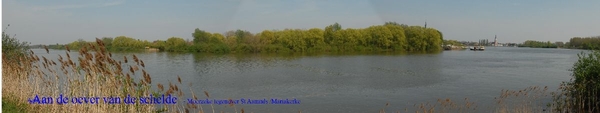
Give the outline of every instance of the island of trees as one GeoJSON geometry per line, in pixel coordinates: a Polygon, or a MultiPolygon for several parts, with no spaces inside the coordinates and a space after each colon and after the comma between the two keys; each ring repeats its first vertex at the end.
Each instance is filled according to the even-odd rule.
{"type": "MultiPolygon", "coordinates": [[[[443,37],[441,32],[433,28],[429,28],[418,26],[410,26],[393,22],[387,22],[382,25],[376,25],[361,29],[349,28],[343,29],[341,25],[337,23],[327,26],[323,29],[318,28],[304,29],[265,30],[259,33],[254,34],[244,30],[229,31],[223,34],[217,33],[212,33],[196,28],[192,34],[193,40],[189,41],[179,37],[171,37],[165,40],[156,40],[151,42],[146,40],[135,39],[127,36],[119,36],[114,38],[108,37],[101,38],[107,49],[111,51],[131,51],[142,50],[146,48],[155,48],[161,51],[176,52],[192,52],[215,53],[268,53],[291,52],[335,52],[358,51],[403,51],[414,52],[437,51],[442,50],[443,37]]],[[[96,44],[95,42],[88,42],[80,38],[79,40],[63,45],[58,44],[49,46],[54,49],[76,49],[90,46],[96,44]]]]}
{"type": "Polygon", "coordinates": [[[523,43],[519,45],[519,47],[523,47],[542,48],[562,48],[581,49],[595,49],[600,48],[600,36],[594,36],[592,37],[577,37],[571,38],[569,42],[566,43],[560,42],[551,43],[550,41],[545,42],[541,41],[528,40],[523,43]]]}

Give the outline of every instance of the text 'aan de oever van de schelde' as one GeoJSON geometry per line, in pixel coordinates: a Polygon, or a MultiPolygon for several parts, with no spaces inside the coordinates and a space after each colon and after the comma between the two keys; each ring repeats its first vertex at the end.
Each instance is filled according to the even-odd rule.
{"type": "Polygon", "coordinates": [[[197,100],[191,99],[187,99],[187,103],[192,104],[215,104],[219,105],[226,104],[256,104],[254,105],[261,104],[300,104],[301,101],[297,99],[283,99],[271,98],[270,100],[264,99],[246,99],[243,98],[239,99],[225,99],[221,100],[217,99],[201,99],[197,100]]]}
{"type": "Polygon", "coordinates": [[[97,96],[86,97],[84,96],[69,97],[62,94],[61,94],[55,98],[50,96],[41,96],[41,97],[37,95],[35,97],[31,98],[28,99],[29,104],[97,104],[101,103],[106,104],[134,104],[138,103],[141,104],[176,104],[177,102],[177,97],[169,95],[159,95],[153,96],[152,94],[148,96],[134,97],[127,95],[127,97],[123,98],[116,96],[101,97],[97,96]]]}

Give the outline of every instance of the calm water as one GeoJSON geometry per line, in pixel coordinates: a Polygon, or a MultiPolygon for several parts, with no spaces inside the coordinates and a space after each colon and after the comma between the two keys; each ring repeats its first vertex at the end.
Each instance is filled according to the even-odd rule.
{"type": "MultiPolygon", "coordinates": [[[[571,78],[568,70],[577,59],[577,54],[582,50],[554,49],[516,48],[506,47],[490,47],[483,51],[446,51],[434,54],[398,54],[308,55],[247,55],[216,55],[160,52],[154,53],[113,53],[114,59],[122,59],[124,55],[136,54],[139,58],[145,62],[146,68],[153,78],[153,84],[160,83],[166,84],[170,81],[176,84],[177,76],[181,76],[183,84],[179,88],[185,92],[186,97],[179,97],[180,103],[190,97],[190,89],[194,91],[200,99],[206,99],[202,91],[208,91],[211,99],[268,99],[275,98],[300,100],[301,104],[289,105],[236,105],[237,109],[243,108],[247,111],[258,112],[296,112],[300,110],[304,112],[377,112],[384,107],[387,102],[391,105],[385,111],[405,110],[404,108],[412,109],[414,104],[425,103],[435,103],[437,99],[446,98],[457,100],[468,98],[476,104],[480,110],[491,110],[494,104],[493,98],[499,96],[502,89],[518,90],[533,86],[548,86],[550,90],[555,90],[561,81],[567,81],[571,78]]],[[[52,50],[49,55],[43,50],[34,50],[37,54],[56,59],[58,54],[64,54],[64,51],[52,50]]],[[[235,112],[232,108],[225,105],[214,105],[216,111],[235,112]]],[[[210,105],[204,105],[204,110],[210,109],[210,105]]]]}

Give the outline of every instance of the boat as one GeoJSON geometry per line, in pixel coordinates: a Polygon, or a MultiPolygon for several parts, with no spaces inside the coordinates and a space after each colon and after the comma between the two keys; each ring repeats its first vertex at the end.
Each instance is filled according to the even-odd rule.
{"type": "Polygon", "coordinates": [[[484,46],[473,46],[475,47],[471,47],[470,50],[477,51],[484,51],[485,50],[484,46]]]}

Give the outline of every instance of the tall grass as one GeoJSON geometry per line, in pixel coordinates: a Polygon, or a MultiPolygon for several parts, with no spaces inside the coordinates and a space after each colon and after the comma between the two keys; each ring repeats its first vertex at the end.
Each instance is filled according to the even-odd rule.
{"type": "MultiPolygon", "coordinates": [[[[156,83],[156,89],[152,90],[152,79],[149,73],[146,72],[144,61],[140,60],[136,55],[129,56],[124,56],[123,60],[115,60],[110,52],[107,51],[102,40],[97,39],[95,44],[90,44],[78,50],[78,58],[72,57],[71,50],[66,47],[65,56],[59,55],[57,60],[48,59],[44,56],[40,57],[34,54],[31,50],[17,59],[12,59],[3,55],[2,60],[3,69],[2,73],[3,79],[3,86],[2,92],[6,98],[14,101],[26,103],[37,95],[41,97],[54,97],[53,104],[30,104],[24,107],[30,112],[188,112],[192,111],[205,112],[201,105],[182,103],[185,98],[178,98],[177,104],[148,104],[140,103],[138,97],[147,97],[151,95],[155,97],[172,95],[178,97],[184,97],[183,90],[178,87],[184,83],[179,76],[174,84],[170,82],[166,86],[160,83],[156,83]],[[100,97],[100,101],[96,104],[86,103],[79,104],[70,102],[72,97],[100,97]],[[103,100],[103,97],[120,97],[120,103],[110,104],[103,100]],[[69,104],[59,104],[55,101],[61,94],[65,97],[69,97],[69,104]],[[136,97],[136,104],[125,104],[123,101],[127,96],[136,97]]],[[[198,99],[191,89],[193,99],[198,99]]],[[[210,95],[205,91],[207,99],[210,95]]],[[[237,108],[232,104],[235,110],[237,113],[237,108]]],[[[214,112],[213,106],[211,105],[212,112],[214,112]]],[[[49,53],[48,47],[45,52],[49,53]]],[[[245,112],[242,108],[240,112],[245,112]]]]}
{"type": "Polygon", "coordinates": [[[34,55],[32,50],[28,57],[19,61],[27,62],[31,65],[17,65],[19,60],[8,59],[3,56],[3,93],[16,100],[23,102],[28,102],[27,100],[36,96],[54,97],[54,104],[29,104],[29,110],[49,112],[146,112],[154,111],[154,105],[135,103],[137,104],[105,104],[102,98],[100,103],[96,104],[80,104],[71,102],[61,105],[55,101],[58,96],[61,95],[71,98],[80,97],[121,97],[122,100],[129,95],[133,97],[146,96],[150,94],[150,87],[151,79],[145,71],[143,62],[134,56],[134,62],[123,62],[114,60],[102,45],[102,41],[98,41],[99,47],[83,48],[79,49],[79,56],[75,64],[68,48],[65,56],[61,56],[56,60],[52,60],[34,55]],[[122,69],[129,66],[129,72],[122,69]]]}
{"type": "Polygon", "coordinates": [[[551,93],[548,92],[548,87],[546,86],[542,88],[538,86],[532,86],[527,88],[519,90],[502,90],[500,96],[494,98],[496,103],[495,102],[495,107],[494,112],[501,113],[529,113],[546,112],[550,112],[549,105],[548,107],[548,102],[551,102],[551,93]]]}

